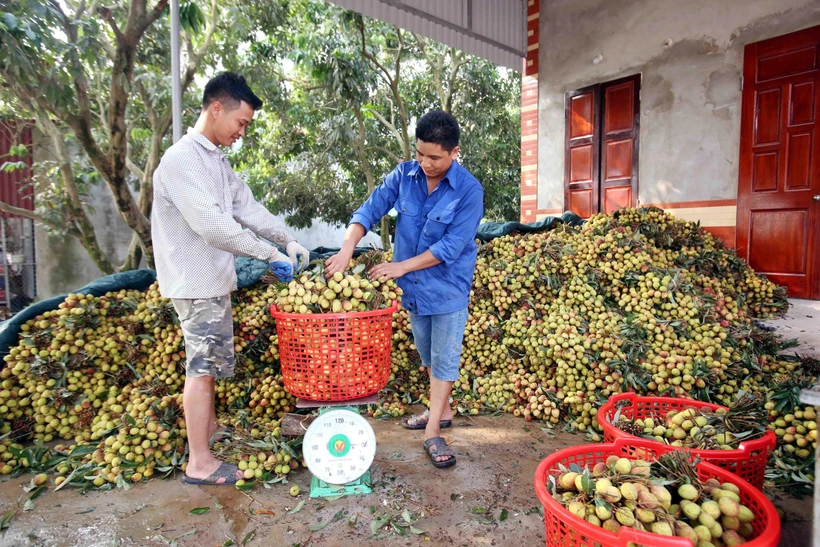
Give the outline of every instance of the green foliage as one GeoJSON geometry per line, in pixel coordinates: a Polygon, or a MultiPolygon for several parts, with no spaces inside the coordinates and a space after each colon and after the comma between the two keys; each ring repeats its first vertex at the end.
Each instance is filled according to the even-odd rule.
{"type": "MultiPolygon", "coordinates": [[[[199,113],[202,82],[223,68],[243,73],[265,104],[240,146],[231,152],[234,165],[247,179],[257,197],[275,213],[283,213],[293,227],[307,227],[316,219],[342,225],[396,163],[413,158],[413,123],[432,108],[450,109],[463,127],[461,161],[485,186],[487,219],[512,220],[519,216],[520,134],[519,124],[520,76],[475,57],[319,0],[271,0],[249,3],[238,0],[216,0],[216,26],[211,25],[212,0],[181,1],[185,71],[187,61],[206,44],[195,75],[183,97],[183,126],[192,126],[199,113]]],[[[88,235],[67,208],[67,186],[72,180],[87,212],[90,188],[113,175],[99,171],[100,161],[112,145],[108,112],[116,80],[114,50],[117,42],[111,25],[125,26],[131,3],[124,0],[107,1],[102,13],[88,11],[99,4],[75,1],[13,0],[0,7],[0,73],[7,85],[0,87],[0,114],[54,121],[71,154],[69,179],[59,157],[40,162],[35,181],[39,216],[50,231],[63,235],[88,235]],[[95,158],[77,127],[87,125],[99,155],[95,158]]],[[[123,182],[135,192],[148,192],[155,163],[170,144],[170,24],[167,10],[149,26],[136,47],[132,80],[125,85],[128,97],[125,121],[130,166],[123,182]]],[[[1,169],[11,170],[17,166],[10,159],[1,169]]]]}

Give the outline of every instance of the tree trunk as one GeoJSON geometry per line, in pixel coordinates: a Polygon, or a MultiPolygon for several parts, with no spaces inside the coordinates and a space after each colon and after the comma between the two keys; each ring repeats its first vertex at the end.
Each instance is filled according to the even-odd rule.
{"type": "Polygon", "coordinates": [[[382,246],[385,251],[390,250],[391,246],[389,228],[390,226],[389,219],[387,216],[383,216],[380,222],[380,234],[382,246]]]}
{"type": "MultiPolygon", "coordinates": [[[[366,145],[366,131],[361,110],[361,104],[354,109],[354,113],[357,123],[358,140],[354,145],[354,147],[367,183],[369,197],[375,189],[375,177],[374,177],[371,164],[367,162],[366,145]]],[[[389,220],[386,216],[381,219],[380,226],[380,235],[382,244],[382,248],[386,251],[391,248],[389,233],[389,220]]]]}

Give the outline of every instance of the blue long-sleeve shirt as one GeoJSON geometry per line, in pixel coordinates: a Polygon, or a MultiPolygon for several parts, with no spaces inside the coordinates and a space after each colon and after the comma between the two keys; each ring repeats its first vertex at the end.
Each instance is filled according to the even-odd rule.
{"type": "Polygon", "coordinates": [[[433,192],[428,194],[426,176],[416,160],[399,164],[374,191],[368,199],[352,216],[351,224],[358,223],[368,231],[393,207],[398,213],[393,260],[398,262],[420,255],[429,249],[441,264],[406,274],[396,281],[403,291],[402,304],[409,311],[422,315],[444,314],[460,310],[468,305],[477,256],[476,231],[484,213],[483,200],[484,194],[483,187],[468,171],[455,161],[433,192]]]}

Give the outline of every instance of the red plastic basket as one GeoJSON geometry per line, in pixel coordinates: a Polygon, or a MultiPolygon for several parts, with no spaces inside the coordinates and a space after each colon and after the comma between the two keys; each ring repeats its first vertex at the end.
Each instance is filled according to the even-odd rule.
{"type": "Polygon", "coordinates": [[[388,383],[391,367],[392,316],[398,308],[396,302],[390,308],[379,310],[338,314],[303,314],[285,313],[278,311],[274,304],[270,311],[276,321],[280,360],[284,386],[293,396],[316,401],[346,401],[369,396],[381,390],[388,383]]]}
{"type": "MultiPolygon", "coordinates": [[[[535,474],[535,490],[545,510],[546,545],[556,547],[626,547],[631,544],[649,547],[692,547],[690,540],[680,537],[668,537],[624,527],[617,534],[589,523],[570,512],[553,499],[547,490],[547,482],[549,475],[559,475],[559,463],[568,468],[572,463],[590,469],[597,463],[603,462],[611,455],[653,461],[659,456],[674,449],[659,443],[641,439],[635,440],[617,439],[614,444],[589,444],[568,448],[555,452],[540,463],[535,474]]],[[[766,496],[729,471],[702,461],[696,468],[702,481],[711,478],[734,484],[740,489],[741,502],[756,515],[752,524],[756,537],[743,545],[747,547],[777,547],[781,533],[781,525],[776,509],[766,496]]]]}
{"type": "MultiPolygon", "coordinates": [[[[630,392],[612,396],[598,411],[597,418],[604,432],[604,442],[612,442],[618,439],[628,439],[633,440],[641,438],[625,432],[614,426],[612,421],[619,408],[621,415],[629,419],[659,418],[665,418],[667,413],[672,410],[681,410],[688,407],[715,410],[727,407],[693,400],[664,397],[646,397],[630,392]]],[[[767,431],[765,435],[756,439],[742,442],[736,450],[691,450],[692,454],[698,456],[703,460],[728,470],[744,479],[760,490],[764,482],[765,471],[769,455],[776,445],[776,434],[772,431],[767,431]]]]}

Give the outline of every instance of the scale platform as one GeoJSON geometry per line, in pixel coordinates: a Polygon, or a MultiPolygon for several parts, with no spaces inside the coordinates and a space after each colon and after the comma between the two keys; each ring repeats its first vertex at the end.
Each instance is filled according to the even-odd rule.
{"type": "Polygon", "coordinates": [[[319,415],[308,427],[303,443],[303,455],[312,474],[310,498],[331,497],[372,493],[370,467],[375,456],[375,435],[370,425],[360,413],[358,407],[363,405],[378,404],[378,394],[358,399],[345,401],[318,401],[303,399],[297,399],[297,408],[319,408],[319,415]]]}

